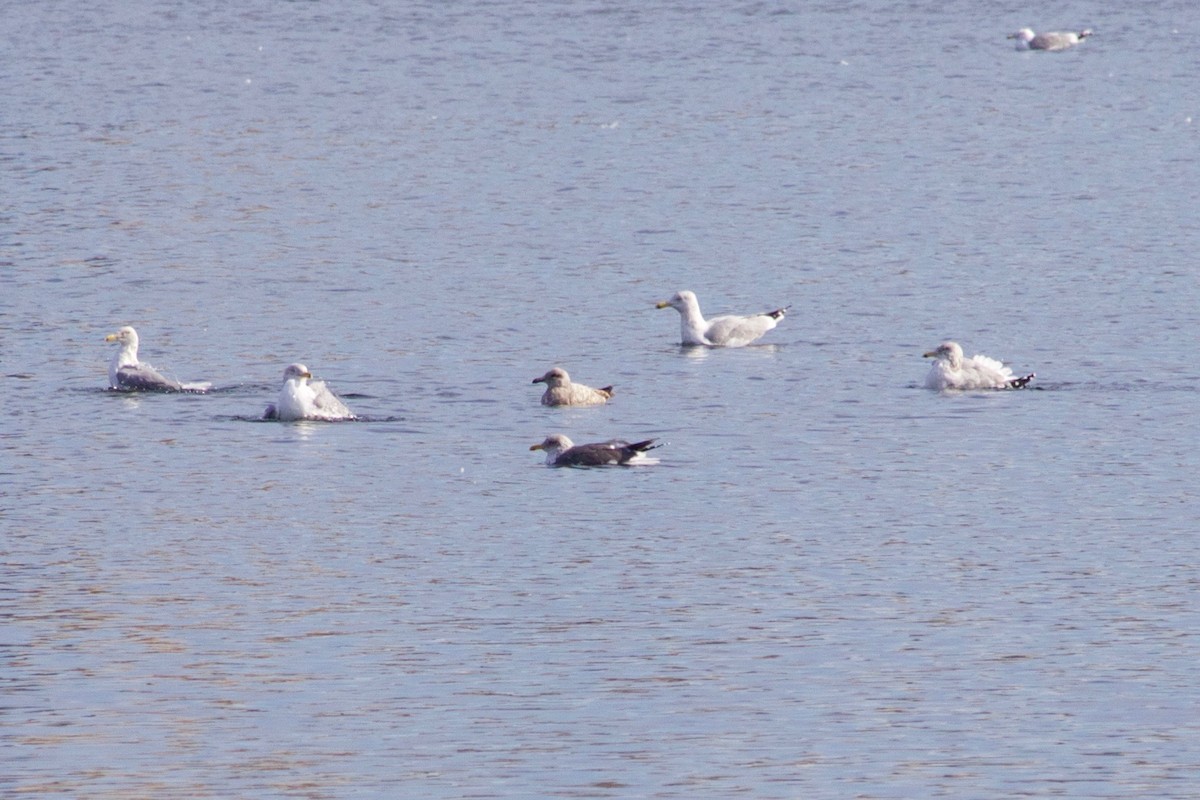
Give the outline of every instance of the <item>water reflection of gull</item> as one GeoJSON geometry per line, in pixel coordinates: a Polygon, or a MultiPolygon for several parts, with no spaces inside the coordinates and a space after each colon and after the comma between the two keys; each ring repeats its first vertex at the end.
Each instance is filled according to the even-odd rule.
{"type": "MultiPolygon", "coordinates": [[[[685,358],[697,360],[701,360],[717,356],[713,351],[717,348],[702,346],[678,345],[678,352],[685,358]]],[[[763,343],[759,342],[740,349],[746,358],[752,353],[759,356],[768,356],[777,353],[782,349],[781,345],[774,343],[763,343]]]]}

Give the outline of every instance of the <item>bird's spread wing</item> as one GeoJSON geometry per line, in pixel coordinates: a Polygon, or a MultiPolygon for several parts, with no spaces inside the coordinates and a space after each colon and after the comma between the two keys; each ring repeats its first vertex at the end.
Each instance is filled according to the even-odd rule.
{"type": "Polygon", "coordinates": [[[331,418],[347,418],[353,416],[352,412],[337,396],[332,393],[322,381],[311,381],[310,386],[314,391],[313,405],[320,411],[321,415],[331,418]]]}

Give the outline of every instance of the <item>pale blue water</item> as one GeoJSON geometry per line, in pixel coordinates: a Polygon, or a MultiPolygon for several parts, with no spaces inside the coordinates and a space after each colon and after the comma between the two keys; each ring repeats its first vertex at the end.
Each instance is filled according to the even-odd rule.
{"type": "Polygon", "coordinates": [[[1104,4],[855,4],[354,3],[22,3],[5,9],[0,125],[0,361],[8,418],[0,432],[1,793],[34,797],[312,797],[1190,798],[1200,786],[1197,369],[1198,17],[1190,2],[1115,11],[1104,4]],[[652,306],[682,287],[696,291],[706,312],[793,309],[761,347],[697,353],[678,348],[678,315],[652,306]],[[1038,375],[1037,391],[941,396],[922,390],[923,352],[948,337],[1038,375]],[[287,363],[303,360],[369,421],[333,425],[257,423],[287,363]],[[105,392],[109,332],[129,323],[142,333],[142,358],[182,378],[215,380],[211,396],[121,396],[105,392]],[[528,447],[553,431],[581,440],[661,436],[661,466],[624,470],[548,470],[528,447]],[[532,380],[554,363],[618,395],[601,409],[544,409],[532,380]],[[1003,36],[1023,26],[1096,29],[1096,36],[1066,54],[1015,53],[1003,36]]]}

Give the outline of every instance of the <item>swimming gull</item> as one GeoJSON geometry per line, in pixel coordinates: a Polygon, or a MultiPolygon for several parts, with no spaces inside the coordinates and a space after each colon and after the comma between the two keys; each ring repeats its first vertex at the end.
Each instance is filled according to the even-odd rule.
{"type": "Polygon", "coordinates": [[[1035,372],[1024,376],[1015,376],[1010,368],[995,359],[980,355],[965,359],[960,345],[952,341],[945,341],[936,350],[925,353],[924,357],[935,359],[925,381],[926,388],[939,391],[952,389],[961,390],[1022,388],[1035,378],[1035,372]]]}
{"type": "Polygon", "coordinates": [[[599,389],[572,382],[569,375],[565,370],[555,367],[540,377],[533,379],[532,383],[544,383],[548,386],[541,398],[541,403],[547,406],[592,405],[605,404],[613,395],[613,386],[607,386],[599,389]]]}
{"type": "Polygon", "coordinates": [[[1029,28],[1022,29],[1006,37],[1017,41],[1015,46],[1017,50],[1034,50],[1057,51],[1065,50],[1078,44],[1087,37],[1093,34],[1092,30],[1086,29],[1079,32],[1051,32],[1036,34],[1029,28]]]}
{"type": "Polygon", "coordinates": [[[277,404],[268,404],[263,419],[277,419],[283,421],[310,420],[355,420],[355,416],[345,404],[328,389],[323,381],[309,381],[313,377],[305,364],[293,363],[284,370],[284,382],[280,392],[277,404]]]}
{"type": "Polygon", "coordinates": [[[673,307],[681,314],[682,344],[733,347],[745,346],[755,341],[774,328],[785,315],[789,306],[765,313],[745,316],[725,315],[706,320],[701,313],[696,295],[692,291],[683,290],[678,292],[669,299],[656,304],[658,309],[673,307]]]}
{"type": "Polygon", "coordinates": [[[646,451],[662,446],[655,443],[655,438],[633,443],[616,439],[605,442],[575,445],[566,435],[554,434],[546,438],[543,442],[531,446],[530,451],[543,450],[546,454],[545,462],[548,466],[561,467],[578,467],[620,465],[650,465],[658,463],[658,460],[644,455],[646,451]]]}
{"type": "Polygon", "coordinates": [[[104,337],[106,342],[118,342],[122,346],[109,364],[110,389],[124,391],[169,392],[205,392],[213,386],[210,382],[194,382],[184,383],[164,376],[148,364],[138,361],[139,336],[132,326],[124,326],[117,331],[104,337]]]}

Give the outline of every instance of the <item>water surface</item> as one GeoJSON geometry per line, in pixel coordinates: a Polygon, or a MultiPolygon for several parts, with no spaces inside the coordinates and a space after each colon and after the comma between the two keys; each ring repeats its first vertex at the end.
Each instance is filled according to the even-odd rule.
{"type": "Polygon", "coordinates": [[[710,4],[356,3],[36,4],[8,9],[0,131],[0,363],[9,421],[0,431],[5,793],[34,797],[1191,797],[1200,775],[1198,730],[1196,311],[1197,169],[1195,15],[1184,2],[1122,12],[1083,2],[1059,10],[971,3],[710,4]],[[949,338],[1039,376],[1036,391],[941,396],[921,390],[924,351],[949,338]],[[706,312],[793,309],[761,345],[734,351],[681,350],[676,312],[652,307],[683,287],[696,291],[706,312]],[[660,436],[661,466],[621,470],[547,470],[527,447],[554,431],[582,440],[660,436]],[[338,424],[256,422],[287,364],[302,360],[368,421],[338,424]],[[108,331],[136,325],[144,359],[182,379],[214,380],[212,395],[128,396],[105,392],[108,331]],[[588,385],[616,384],[617,397],[603,408],[545,409],[530,381],[557,363],[588,385]],[[1096,36],[1067,53],[1014,53],[1003,35],[1022,26],[1095,28],[1096,36]]]}

